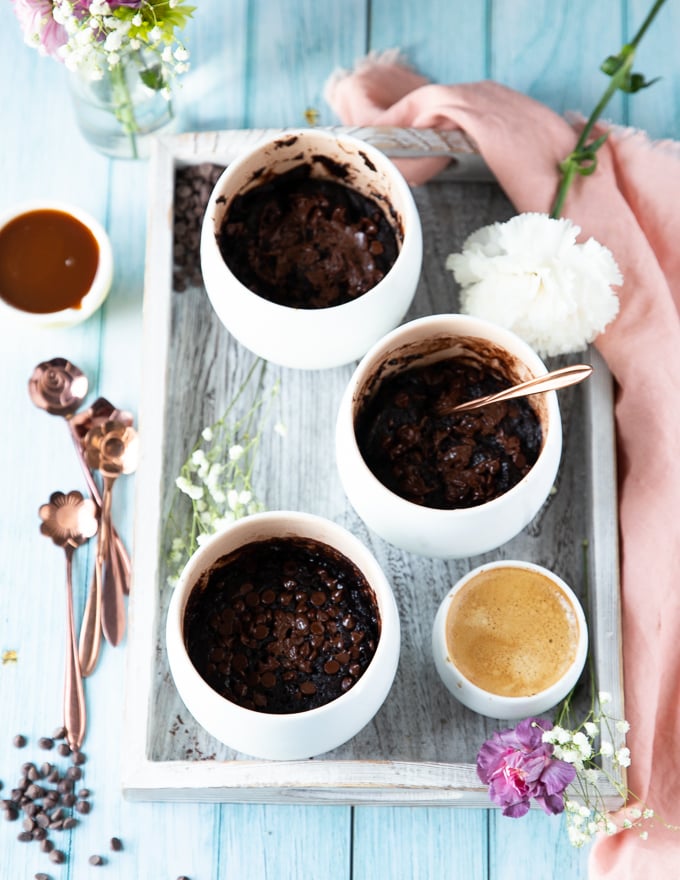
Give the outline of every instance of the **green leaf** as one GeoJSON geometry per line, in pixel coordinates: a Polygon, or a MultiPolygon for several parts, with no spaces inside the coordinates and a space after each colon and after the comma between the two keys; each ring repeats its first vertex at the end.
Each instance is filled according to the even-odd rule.
{"type": "Polygon", "coordinates": [[[147,87],[157,91],[161,90],[166,84],[163,74],[162,68],[159,64],[152,67],[146,68],[140,72],[140,77],[142,81],[147,87]]]}
{"type": "Polygon", "coordinates": [[[626,93],[632,94],[645,88],[648,88],[661,78],[657,77],[647,82],[641,73],[632,73],[620,87],[626,93]]]}

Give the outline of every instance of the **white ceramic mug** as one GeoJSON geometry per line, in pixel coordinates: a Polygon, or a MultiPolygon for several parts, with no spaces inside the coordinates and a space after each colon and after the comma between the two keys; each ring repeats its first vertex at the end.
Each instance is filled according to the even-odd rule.
{"type": "Polygon", "coordinates": [[[573,590],[554,572],[530,562],[499,560],[474,568],[456,583],[439,606],[432,628],[432,649],[435,666],[443,683],[454,697],[473,711],[490,717],[514,720],[544,713],[562,700],[577,683],[586,661],[588,645],[587,625],[581,605],[573,590]],[[461,646],[455,644],[457,631],[461,640],[461,646]]]}
{"type": "Polygon", "coordinates": [[[179,695],[195,719],[214,737],[237,751],[260,758],[291,760],[305,759],[334,749],[358,733],[374,716],[386,698],[396,673],[400,647],[400,629],[397,605],[389,583],[374,557],[356,537],[332,521],[306,513],[278,511],[256,514],[240,519],[200,547],[185,566],[169,606],[166,628],[166,641],[169,664],[179,695]],[[184,634],[184,620],[187,603],[200,578],[218,559],[244,545],[273,538],[295,538],[306,538],[327,545],[347,557],[362,573],[374,596],[380,620],[380,632],[375,652],[364,672],[350,688],[332,701],[306,711],[287,714],[273,714],[245,708],[225,698],[210,687],[197,671],[188,654],[184,634]]]}
{"type": "MultiPolygon", "coordinates": [[[[109,293],[113,277],[113,255],[110,240],[103,226],[91,215],[78,207],[65,202],[52,200],[46,201],[34,200],[17,205],[0,215],[0,235],[8,224],[34,212],[57,212],[68,215],[87,229],[93,237],[97,248],[97,264],[93,279],[89,288],[77,306],[57,309],[53,311],[31,311],[17,306],[3,299],[0,291],[0,321],[16,326],[58,328],[73,326],[92,316],[105,300],[109,293]]],[[[40,260],[40,254],[37,250],[31,259],[40,260]]]]}
{"type": "Polygon", "coordinates": [[[357,415],[362,405],[375,391],[384,376],[408,367],[463,355],[485,362],[493,352],[502,354],[511,381],[518,382],[547,373],[546,367],[533,349],[511,331],[474,317],[452,314],[428,316],[406,323],[377,342],[361,360],[345,390],[338,412],[336,432],[336,460],[340,478],[347,497],[358,514],[371,529],[387,541],[405,550],[421,555],[443,558],[471,557],[495,549],[519,533],[534,517],[549,495],[559,466],[562,446],[561,420],[555,391],[536,396],[534,406],[542,428],[542,447],[536,462],[518,483],[498,497],[473,507],[450,509],[428,508],[403,498],[390,490],[372,473],[361,454],[355,432],[357,415]]]}
{"type": "Polygon", "coordinates": [[[287,367],[310,369],[334,367],[359,359],[373,343],[402,320],[415,294],[420,275],[422,259],[422,234],[419,216],[410,188],[397,168],[385,154],[363,141],[348,135],[321,129],[303,129],[288,131],[254,148],[228,166],[215,185],[206,209],[201,233],[201,268],[208,296],[219,319],[235,338],[260,357],[287,367]],[[343,177],[335,180],[376,201],[393,224],[400,246],[396,261],[381,281],[365,293],[346,303],[326,308],[300,309],[274,303],[248,289],[227,266],[218,246],[217,236],[234,198],[250,190],[265,178],[284,173],[306,162],[312,167],[312,176],[334,180],[331,169],[335,165],[343,167],[343,177]],[[315,157],[320,155],[331,161],[321,163],[315,157]]]}

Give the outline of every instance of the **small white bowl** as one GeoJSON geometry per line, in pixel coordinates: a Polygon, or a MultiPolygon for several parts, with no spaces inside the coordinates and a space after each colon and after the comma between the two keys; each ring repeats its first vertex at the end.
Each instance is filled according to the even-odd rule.
{"type": "MultiPolygon", "coordinates": [[[[457,582],[440,605],[434,621],[432,633],[432,650],[436,668],[443,683],[456,699],[473,711],[494,718],[514,720],[544,713],[559,703],[577,683],[587,658],[588,636],[586,620],[580,602],[569,586],[557,575],[544,567],[527,562],[512,560],[500,560],[474,568],[457,582]],[[573,658],[567,666],[565,657],[559,677],[546,687],[533,693],[514,696],[496,693],[475,684],[455,664],[447,643],[447,625],[452,602],[465,588],[484,591],[485,583],[471,585],[486,573],[507,570],[511,578],[513,571],[522,570],[538,574],[549,581],[558,592],[550,601],[558,605],[571,629],[573,658]]],[[[537,653],[547,654],[546,662],[553,663],[555,639],[550,640],[550,634],[539,623],[546,618],[536,609],[528,609],[522,625],[536,638],[533,656],[526,650],[513,652],[508,646],[509,637],[499,638],[499,654],[508,662],[520,665],[524,673],[527,663],[534,664],[537,653]]],[[[485,642],[493,641],[493,628],[489,625],[496,608],[477,608],[485,642]]]]}
{"type": "MultiPolygon", "coordinates": [[[[79,305],[46,312],[29,311],[4,300],[0,290],[0,321],[11,323],[17,326],[55,328],[69,327],[82,322],[92,316],[105,300],[110,290],[113,277],[113,257],[111,243],[103,226],[92,216],[78,207],[61,201],[39,201],[35,200],[18,205],[0,215],[0,233],[11,222],[37,211],[53,211],[68,215],[87,229],[93,236],[98,250],[96,270],[90,288],[83,296],[79,305]]],[[[40,253],[36,250],[34,258],[40,260],[40,253]]]]}
{"type": "Polygon", "coordinates": [[[392,161],[372,145],[351,136],[318,129],[291,130],[253,149],[229,165],[216,184],[207,205],[201,236],[201,267],[207,294],[218,317],[234,337],[260,357],[287,367],[310,369],[335,367],[360,358],[373,343],[402,320],[415,294],[422,264],[422,234],[419,216],[410,188],[392,161]],[[248,289],[225,264],[216,239],[233,199],[265,181],[308,162],[314,177],[322,177],[347,186],[376,201],[391,220],[401,244],[398,256],[391,269],[377,285],[352,301],[332,307],[309,309],[294,308],[271,302],[248,289]],[[334,167],[343,168],[343,177],[334,177],[334,167]],[[317,161],[319,155],[328,161],[317,161]]]}
{"type": "Polygon", "coordinates": [[[559,466],[562,446],[562,428],[556,392],[534,396],[533,405],[542,426],[542,448],[537,460],[521,480],[504,494],[477,506],[455,509],[436,509],[423,506],[401,497],[384,486],[366,464],[357,443],[355,429],[356,417],[364,402],[374,394],[383,377],[413,365],[434,362],[463,354],[482,362],[502,362],[504,371],[512,381],[519,382],[548,372],[535,351],[515,334],[497,325],[469,316],[453,314],[423,317],[402,325],[375,344],[360,362],[345,390],[339,409],[336,430],[336,461],[342,485],[351,504],[367,526],[387,541],[407,551],[426,556],[442,558],[458,558],[474,556],[497,548],[519,533],[534,517],[549,495],[559,466]]]}
{"type": "Polygon", "coordinates": [[[334,749],[358,733],[374,716],[384,701],[392,685],[398,664],[400,644],[400,629],[397,605],[390,585],[374,557],[358,539],[337,524],[317,516],[298,512],[278,511],[252,515],[239,520],[204,544],[189,560],[175,589],[168,611],[166,630],[166,643],[170,668],[180,697],[196,720],[214,737],[237,751],[260,758],[286,760],[302,760],[334,749]],[[374,595],[380,622],[380,632],[374,656],[359,679],[339,697],[317,708],[291,714],[274,714],[244,708],[218,694],[198,673],[188,654],[184,636],[184,619],[188,600],[203,574],[222,556],[255,541],[287,537],[307,538],[329,546],[352,561],[366,579],[374,595]]]}

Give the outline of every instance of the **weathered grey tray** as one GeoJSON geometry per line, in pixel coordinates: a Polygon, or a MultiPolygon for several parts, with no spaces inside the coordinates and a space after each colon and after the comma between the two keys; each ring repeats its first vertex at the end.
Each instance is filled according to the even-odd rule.
{"type": "MultiPolygon", "coordinates": [[[[170,136],[159,140],[151,162],[151,190],[144,309],[144,382],[139,420],[143,453],[137,477],[134,583],[130,604],[123,789],[129,798],[163,800],[490,805],[473,766],[479,745],[504,723],[482,718],[459,705],[441,685],[430,657],[430,630],[436,608],[452,583],[470,567],[490,558],[517,558],[539,562],[558,572],[583,596],[585,578],[583,544],[587,541],[588,613],[599,687],[613,694],[612,714],[623,718],[612,385],[607,369],[595,351],[588,352],[596,371],[588,383],[559,393],[564,423],[564,453],[555,491],[533,522],[517,538],[488,556],[448,562],[417,557],[396,549],[369,532],[351,509],[341,489],[334,465],[333,439],[336,410],[354,365],[321,372],[287,370],[267,364],[265,386],[280,380],[280,392],[262,439],[254,477],[255,489],[267,508],[306,510],[342,523],[366,542],[384,568],[395,590],[402,621],[402,653],[395,685],[375,720],[350,742],[331,753],[303,762],[270,762],[246,758],[215,741],[194,722],[175,692],[164,650],[165,615],[171,591],[165,584],[167,548],[164,531],[179,469],[204,426],[220,417],[254,360],[218,322],[202,289],[172,292],[173,198],[175,175],[181,165],[205,162],[224,164],[271,131],[234,131],[170,136]],[[271,428],[278,419],[288,428],[284,439],[271,428]]],[[[387,129],[350,129],[395,156],[443,154],[456,160],[442,175],[414,192],[423,222],[425,249],[421,282],[409,317],[457,310],[457,289],[444,260],[478,226],[512,216],[513,209],[472,147],[460,134],[387,129]]],[[[621,803],[613,787],[605,789],[609,806],[621,803]]],[[[619,771],[608,764],[607,771],[616,779],[619,771]]]]}

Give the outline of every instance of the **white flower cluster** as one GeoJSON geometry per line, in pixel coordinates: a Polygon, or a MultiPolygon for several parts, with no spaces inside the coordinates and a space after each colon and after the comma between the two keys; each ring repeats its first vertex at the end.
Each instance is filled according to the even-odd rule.
{"type": "MultiPolygon", "coordinates": [[[[606,692],[600,692],[598,698],[599,711],[590,713],[589,720],[584,722],[574,731],[557,724],[543,733],[543,741],[553,745],[554,757],[573,765],[576,771],[576,778],[570,787],[573,797],[565,797],[565,811],[569,838],[572,846],[581,847],[599,832],[611,835],[621,830],[635,827],[645,820],[650,819],[655,815],[651,809],[625,808],[621,819],[615,822],[605,806],[600,789],[601,783],[607,778],[619,791],[624,800],[630,792],[596,763],[598,758],[610,758],[614,767],[627,768],[631,762],[629,749],[625,744],[625,736],[631,727],[627,721],[613,718],[601,708],[611,702],[611,695],[606,692]]],[[[640,835],[645,839],[648,832],[643,830],[640,835]]]]}
{"type": "Polygon", "coordinates": [[[567,219],[554,219],[539,213],[526,213],[515,216],[504,223],[497,223],[481,228],[467,238],[460,253],[449,255],[446,264],[461,287],[461,311],[501,325],[520,336],[543,357],[580,351],[599,334],[618,313],[618,298],[611,288],[622,283],[622,278],[611,252],[592,238],[581,244],[576,241],[581,229],[567,219]]]}
{"type": "MultiPolygon", "coordinates": [[[[196,445],[183,465],[175,481],[176,489],[191,502],[191,514],[188,528],[175,522],[171,514],[170,523],[175,529],[175,535],[170,542],[168,562],[168,585],[175,586],[184,565],[193,552],[211,536],[239,518],[265,510],[262,502],[255,497],[251,483],[254,461],[260,437],[260,431],[253,421],[265,402],[259,397],[244,418],[230,421],[233,406],[252,377],[252,371],[222,418],[214,424],[204,428],[196,445]]],[[[278,423],[273,429],[278,435],[285,436],[285,429],[278,423]]],[[[271,392],[272,397],[279,390],[276,385],[271,392]]]]}
{"type": "MultiPolygon", "coordinates": [[[[143,13],[143,4],[137,9],[112,8],[105,0],[91,0],[85,16],[78,0],[54,0],[53,17],[66,30],[67,42],[60,47],[57,54],[69,69],[79,71],[92,79],[102,79],[106,69],[112,70],[120,64],[124,57],[147,52],[151,53],[158,68],[156,81],[166,87],[172,77],[186,72],[189,68],[189,53],[183,44],[165,28],[150,21],[143,13]],[[121,15],[121,10],[130,15],[121,15]]],[[[170,11],[179,5],[177,0],[168,0],[167,7],[170,11]]]]}

